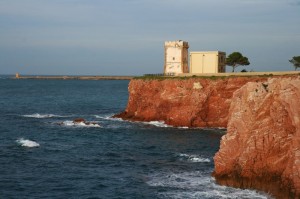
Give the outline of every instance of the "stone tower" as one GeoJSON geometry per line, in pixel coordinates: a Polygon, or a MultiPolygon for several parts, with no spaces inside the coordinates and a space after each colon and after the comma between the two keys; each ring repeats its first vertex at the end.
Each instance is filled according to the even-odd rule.
{"type": "Polygon", "coordinates": [[[172,74],[187,73],[189,72],[188,65],[188,47],[189,49],[188,42],[187,42],[180,40],[176,41],[166,41],[165,44],[165,54],[164,73],[167,74],[172,74]]]}

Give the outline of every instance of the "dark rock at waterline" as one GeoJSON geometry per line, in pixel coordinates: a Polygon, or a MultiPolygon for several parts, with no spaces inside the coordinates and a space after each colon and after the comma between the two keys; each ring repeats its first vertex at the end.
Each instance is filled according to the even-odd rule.
{"type": "Polygon", "coordinates": [[[73,123],[86,123],[86,120],[82,118],[77,118],[73,120],[73,123]]]}

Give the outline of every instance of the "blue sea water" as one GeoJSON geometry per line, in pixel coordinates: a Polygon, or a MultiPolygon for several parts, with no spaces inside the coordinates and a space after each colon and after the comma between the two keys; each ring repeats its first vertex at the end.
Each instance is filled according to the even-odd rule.
{"type": "Polygon", "coordinates": [[[196,129],[174,128],[157,121],[145,123],[139,122],[130,122],[112,118],[111,116],[124,110],[128,99],[128,93],[127,89],[129,81],[123,80],[86,81],[80,80],[16,80],[1,76],[0,81],[0,198],[202,198],[206,199],[221,198],[267,198],[267,195],[251,190],[236,189],[217,185],[211,175],[214,166],[213,157],[219,147],[220,138],[226,131],[217,129],[196,129]],[[81,123],[76,125],[72,122],[76,118],[82,118],[93,123],[87,124],[81,123]]]}

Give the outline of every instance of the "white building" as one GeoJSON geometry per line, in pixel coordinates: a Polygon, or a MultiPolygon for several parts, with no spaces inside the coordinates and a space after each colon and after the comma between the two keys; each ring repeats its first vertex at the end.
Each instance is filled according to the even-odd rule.
{"type": "Polygon", "coordinates": [[[172,74],[187,73],[189,72],[188,65],[188,47],[189,49],[188,42],[187,42],[180,40],[176,41],[169,41],[165,42],[165,54],[164,73],[167,74],[172,74]]]}
{"type": "Polygon", "coordinates": [[[226,58],[226,54],[225,52],[217,51],[208,51],[204,52],[191,52],[190,55],[190,73],[196,74],[203,73],[224,73],[226,69],[226,63],[225,65],[226,58]]]}

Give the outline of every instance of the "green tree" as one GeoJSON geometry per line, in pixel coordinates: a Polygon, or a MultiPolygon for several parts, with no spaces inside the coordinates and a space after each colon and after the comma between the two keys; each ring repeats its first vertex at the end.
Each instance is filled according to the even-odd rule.
{"type": "Polygon", "coordinates": [[[300,68],[300,56],[295,56],[290,60],[288,61],[293,64],[295,68],[296,71],[299,66],[300,68]]]}
{"type": "Polygon", "coordinates": [[[236,67],[243,65],[243,66],[248,65],[251,63],[249,62],[247,57],[245,57],[239,52],[233,52],[233,53],[229,55],[226,59],[226,65],[231,66],[232,68],[232,72],[234,72],[236,67]]]}

